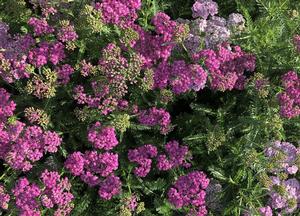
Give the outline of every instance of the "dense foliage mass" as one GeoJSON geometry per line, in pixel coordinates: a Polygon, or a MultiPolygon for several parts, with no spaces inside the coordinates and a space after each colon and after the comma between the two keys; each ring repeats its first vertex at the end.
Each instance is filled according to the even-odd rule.
{"type": "Polygon", "coordinates": [[[37,216],[41,215],[108,216],[155,215],[174,216],[178,215],[199,216],[212,215],[244,216],[300,215],[300,201],[299,167],[300,163],[300,2],[291,0],[119,0],[0,0],[0,215],[37,216]]]}

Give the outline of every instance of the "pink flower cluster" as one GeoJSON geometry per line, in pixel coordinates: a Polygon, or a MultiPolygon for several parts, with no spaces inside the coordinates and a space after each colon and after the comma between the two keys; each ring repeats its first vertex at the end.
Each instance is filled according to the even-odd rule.
{"type": "Polygon", "coordinates": [[[16,108],[16,105],[14,101],[10,99],[10,95],[11,96],[5,89],[1,88],[0,89],[0,123],[2,122],[6,122],[8,117],[12,116],[13,115],[16,108]]]}
{"type": "Polygon", "coordinates": [[[280,115],[286,118],[292,118],[296,117],[300,115],[300,78],[295,71],[290,71],[282,76],[282,82],[284,89],[283,93],[278,94],[278,97],[280,105],[280,115]]]}
{"type": "Polygon", "coordinates": [[[56,68],[57,73],[58,77],[58,82],[61,84],[67,85],[65,84],[69,83],[71,74],[73,74],[74,70],[72,66],[68,64],[65,64],[61,66],[56,68]]]}
{"type": "Polygon", "coordinates": [[[49,131],[43,131],[41,127],[35,126],[26,127],[24,123],[17,121],[13,124],[7,125],[0,123],[0,135],[1,139],[0,144],[1,148],[0,153],[0,158],[5,160],[13,169],[25,171],[29,171],[33,167],[33,163],[39,160],[48,152],[52,153],[57,152],[58,148],[61,144],[62,140],[57,133],[49,131]]]}
{"type": "Polygon", "coordinates": [[[166,63],[171,54],[172,49],[174,48],[176,44],[174,40],[176,34],[180,30],[182,26],[176,22],[171,20],[169,16],[161,12],[159,12],[153,17],[152,22],[155,28],[156,35],[153,35],[149,32],[144,31],[140,26],[136,25],[135,24],[134,28],[139,34],[139,39],[133,48],[142,55],[144,59],[144,67],[150,67],[154,64],[161,60],[166,63]]]}
{"type": "Polygon", "coordinates": [[[117,144],[118,146],[118,141],[116,136],[115,129],[112,127],[103,127],[100,122],[97,122],[89,129],[88,134],[88,140],[93,144],[94,148],[99,149],[109,150],[113,149],[117,144]]]}
{"type": "Polygon", "coordinates": [[[16,205],[20,211],[20,215],[25,216],[29,215],[34,216],[40,216],[41,212],[40,210],[42,206],[48,209],[52,209],[55,208],[54,216],[64,216],[69,215],[72,209],[71,203],[74,197],[70,191],[71,185],[67,177],[61,180],[59,173],[52,171],[44,170],[40,177],[40,178],[44,186],[41,187],[34,183],[30,183],[26,177],[20,178],[16,183],[12,191],[15,198],[16,205]]]}
{"type": "Polygon", "coordinates": [[[116,107],[118,103],[116,98],[109,96],[109,85],[105,84],[102,84],[95,81],[91,82],[93,92],[92,96],[87,93],[86,94],[84,87],[81,85],[77,85],[74,89],[74,94],[73,96],[75,100],[76,100],[78,104],[87,105],[92,108],[96,108],[100,110],[100,112],[104,115],[106,115],[113,111],[116,107]]]}
{"type": "Polygon", "coordinates": [[[217,14],[218,12],[218,7],[217,3],[211,0],[196,0],[192,7],[193,15],[192,13],[193,18],[197,18],[200,17],[204,19],[207,19],[209,15],[213,16],[217,14]]]}
{"type": "Polygon", "coordinates": [[[205,190],[209,184],[209,180],[206,176],[206,174],[200,171],[194,171],[184,176],[180,176],[173,186],[169,189],[168,194],[168,201],[172,204],[177,208],[187,207],[190,206],[192,210],[191,211],[191,215],[203,216],[207,214],[205,203],[205,198],[206,194],[205,190]]]}
{"type": "Polygon", "coordinates": [[[36,36],[40,36],[45,34],[49,34],[54,32],[54,28],[50,26],[49,25],[46,20],[47,19],[40,19],[33,17],[31,17],[28,22],[29,25],[33,27],[33,30],[36,36]]]}
{"type": "Polygon", "coordinates": [[[16,106],[14,102],[9,99],[10,95],[6,90],[0,89],[0,96],[1,101],[0,112],[0,158],[4,160],[13,168],[18,170],[27,171],[33,167],[32,163],[37,161],[41,159],[43,155],[48,152],[53,153],[57,151],[62,141],[62,140],[57,133],[49,131],[43,131],[41,127],[35,126],[26,127],[26,125],[20,121],[16,121],[12,124],[7,122],[7,117],[13,116],[13,112],[16,106]]]}
{"type": "Polygon", "coordinates": [[[46,42],[42,42],[40,43],[39,43],[38,47],[34,48],[29,51],[28,56],[29,63],[33,64],[36,67],[40,67],[47,64],[49,60],[53,65],[56,65],[66,57],[64,50],[64,45],[60,42],[54,42],[50,43],[46,42]]]}
{"type": "Polygon", "coordinates": [[[4,210],[8,209],[8,204],[10,200],[10,196],[7,192],[6,194],[6,191],[3,185],[0,185],[0,208],[4,209],[4,210]]]}
{"type": "MultiPolygon", "coordinates": [[[[74,176],[80,176],[81,180],[88,184],[91,187],[99,186],[98,194],[102,199],[109,200],[114,196],[120,193],[122,184],[119,177],[114,175],[114,171],[118,170],[118,155],[110,152],[99,153],[96,151],[86,151],[84,154],[80,152],[75,152],[69,155],[64,165],[74,176]]],[[[92,143],[94,147],[99,149],[110,150],[114,148],[118,143],[114,129],[115,128],[109,127],[103,127],[98,121],[88,130],[88,140],[92,143]]]]}
{"type": "Polygon", "coordinates": [[[192,89],[196,91],[204,88],[206,83],[207,78],[207,74],[201,66],[196,64],[187,65],[184,60],[177,60],[170,65],[164,62],[160,63],[156,69],[154,75],[154,87],[162,89],[162,88],[166,88],[168,84],[171,86],[172,90],[175,94],[179,94],[184,93],[192,89]]]}
{"type": "Polygon", "coordinates": [[[204,57],[205,65],[208,70],[210,78],[210,85],[213,90],[217,90],[222,91],[236,89],[241,90],[245,88],[246,80],[245,71],[254,71],[255,67],[255,58],[253,55],[246,53],[238,46],[233,47],[232,51],[230,47],[226,47],[226,43],[225,45],[219,46],[219,49],[215,51],[210,49],[203,50],[193,56],[194,60],[198,60],[204,57]]]}
{"type": "Polygon", "coordinates": [[[150,171],[152,162],[152,158],[155,158],[157,155],[157,149],[155,146],[151,145],[146,145],[142,146],[132,150],[129,150],[128,154],[128,158],[130,162],[134,162],[138,164],[139,166],[140,167],[136,167],[134,170],[135,175],[141,177],[145,177],[150,171]]]}
{"type": "Polygon", "coordinates": [[[108,200],[112,198],[112,196],[119,194],[121,189],[121,182],[119,178],[112,173],[118,168],[118,155],[108,152],[102,153],[98,153],[95,151],[87,151],[83,154],[80,152],[75,152],[68,156],[67,160],[65,162],[65,167],[75,176],[80,176],[81,180],[88,184],[90,187],[99,186],[99,196],[104,199],[108,200]]]}
{"type": "Polygon", "coordinates": [[[142,125],[149,126],[159,126],[161,134],[166,134],[170,131],[171,117],[169,113],[165,110],[163,108],[159,108],[153,107],[147,110],[143,110],[139,112],[138,120],[142,125]]]}
{"type": "Polygon", "coordinates": [[[179,166],[183,166],[187,168],[191,166],[191,164],[187,162],[186,163],[186,159],[191,159],[191,157],[188,157],[188,147],[186,146],[180,146],[178,142],[174,140],[167,143],[166,142],[165,148],[167,155],[165,154],[158,155],[157,160],[157,168],[160,170],[164,170],[164,171],[179,167],[179,166]]]}
{"type": "Polygon", "coordinates": [[[66,25],[68,26],[63,26],[59,31],[57,35],[58,40],[62,41],[63,42],[75,41],[78,37],[78,36],[75,30],[73,25],[66,25]]]}
{"type": "Polygon", "coordinates": [[[296,162],[300,155],[300,148],[295,147],[294,145],[288,142],[284,142],[276,141],[271,143],[271,146],[265,149],[265,155],[267,158],[271,160],[275,160],[275,163],[279,165],[273,170],[271,171],[276,174],[282,171],[286,172],[288,174],[296,174],[298,170],[298,165],[297,167],[296,162]],[[283,159],[278,159],[278,155],[282,155],[283,159]]]}
{"type": "Polygon", "coordinates": [[[4,23],[0,22],[0,61],[0,75],[6,82],[11,83],[22,78],[28,78],[29,74],[26,70],[27,62],[26,64],[27,57],[27,53],[29,49],[35,42],[33,38],[28,34],[23,36],[17,35],[13,37],[8,33],[9,27],[4,23]]]}
{"type": "Polygon", "coordinates": [[[127,27],[131,26],[138,17],[137,12],[137,10],[139,10],[141,6],[141,0],[104,0],[100,2],[102,3],[96,3],[95,6],[96,9],[101,11],[103,21],[106,23],[116,24],[121,26],[123,27],[127,27]]]}

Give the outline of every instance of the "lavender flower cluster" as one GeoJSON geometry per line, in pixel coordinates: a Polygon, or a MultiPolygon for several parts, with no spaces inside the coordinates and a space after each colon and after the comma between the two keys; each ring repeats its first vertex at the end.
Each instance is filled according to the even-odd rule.
{"type": "Polygon", "coordinates": [[[300,202],[300,184],[297,178],[289,178],[289,175],[295,175],[298,171],[298,162],[300,155],[300,149],[295,147],[292,143],[276,141],[271,143],[271,146],[265,149],[265,155],[272,165],[269,172],[272,174],[269,178],[268,182],[268,191],[269,199],[266,207],[259,208],[261,215],[266,216],[272,216],[274,211],[278,212],[278,215],[285,214],[290,214],[294,212],[299,208],[300,202]]]}

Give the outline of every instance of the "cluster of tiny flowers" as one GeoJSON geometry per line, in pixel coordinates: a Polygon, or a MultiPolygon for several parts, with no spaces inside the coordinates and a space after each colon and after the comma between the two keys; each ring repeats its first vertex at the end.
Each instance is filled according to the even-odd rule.
{"type": "Polygon", "coordinates": [[[58,40],[62,41],[63,42],[75,41],[78,37],[78,36],[75,30],[74,31],[74,26],[72,25],[67,21],[66,21],[62,23],[62,26],[57,35],[58,40]]]}
{"type": "Polygon", "coordinates": [[[116,108],[118,103],[117,99],[109,95],[110,90],[109,85],[105,84],[103,84],[93,81],[91,84],[93,92],[92,96],[85,92],[85,88],[81,85],[77,85],[74,89],[74,98],[77,102],[79,104],[86,105],[91,108],[96,108],[104,115],[106,115],[112,112],[116,108]]]}
{"type": "Polygon", "coordinates": [[[262,215],[260,216],[273,216],[272,209],[270,206],[264,206],[266,207],[262,207],[259,209],[259,213],[262,215]]]}
{"type": "Polygon", "coordinates": [[[280,113],[282,117],[288,118],[292,118],[296,117],[300,115],[300,78],[295,71],[291,71],[282,76],[282,82],[284,89],[284,91],[279,94],[278,93],[278,97],[280,105],[280,113]]]}
{"type": "Polygon", "coordinates": [[[171,86],[172,90],[175,94],[179,94],[184,93],[192,89],[198,91],[204,88],[206,83],[207,78],[207,74],[204,70],[200,65],[194,64],[189,65],[184,62],[186,61],[181,60],[177,60],[170,65],[164,62],[160,63],[156,69],[154,75],[154,87],[162,89],[162,88],[166,88],[168,84],[171,86]]]}
{"type": "Polygon", "coordinates": [[[49,34],[54,32],[54,28],[52,27],[48,24],[46,19],[39,19],[37,18],[33,17],[29,19],[28,24],[32,27],[34,32],[36,36],[40,36],[45,34],[49,34]]]}
{"type": "Polygon", "coordinates": [[[215,51],[216,50],[206,49],[201,51],[193,56],[194,60],[198,60],[204,57],[205,65],[208,70],[210,77],[210,85],[211,89],[216,90],[222,91],[235,89],[242,90],[244,89],[246,82],[246,77],[245,72],[248,71],[252,72],[255,68],[255,58],[253,55],[246,53],[238,46],[235,46],[232,51],[230,47],[226,47],[225,45],[219,46],[219,49],[215,51]]]}
{"type": "Polygon", "coordinates": [[[300,154],[300,150],[292,144],[287,142],[273,141],[270,146],[265,149],[265,156],[269,161],[268,170],[271,174],[271,176],[265,175],[262,180],[263,185],[264,185],[268,188],[269,192],[268,194],[269,198],[267,206],[263,207],[259,209],[261,215],[266,216],[271,216],[274,214],[271,212],[276,211],[280,215],[282,214],[287,215],[292,214],[295,210],[299,208],[300,198],[300,185],[299,181],[295,178],[290,177],[291,175],[295,175],[298,170],[300,154]]]}
{"type": "Polygon", "coordinates": [[[60,84],[64,84],[64,85],[68,83],[69,83],[71,74],[75,71],[74,70],[72,66],[68,64],[65,64],[61,66],[56,68],[57,75],[58,77],[58,81],[60,84]]]}
{"type": "Polygon", "coordinates": [[[8,209],[8,204],[10,200],[10,196],[7,192],[6,194],[6,191],[3,185],[0,185],[0,208],[4,209],[4,210],[8,209]]]}
{"type": "Polygon", "coordinates": [[[295,147],[292,143],[276,141],[271,143],[270,147],[265,148],[265,156],[272,162],[270,163],[276,164],[274,168],[270,170],[272,173],[276,174],[283,171],[287,173],[288,174],[296,174],[298,170],[298,167],[296,163],[297,161],[300,157],[300,148],[295,147]]]}
{"type": "Polygon", "coordinates": [[[190,215],[203,216],[207,214],[205,203],[205,198],[206,194],[205,190],[209,184],[209,180],[206,176],[206,174],[200,171],[194,171],[184,176],[180,176],[173,186],[169,189],[168,194],[168,198],[169,202],[177,208],[190,207],[191,209],[190,215]]]}
{"type": "Polygon", "coordinates": [[[27,53],[29,49],[35,42],[33,38],[28,34],[23,36],[17,35],[13,37],[8,33],[9,27],[4,23],[0,22],[0,75],[6,82],[11,83],[17,80],[24,78],[28,78],[30,75],[26,69],[28,65],[26,61],[27,61],[27,53]]]}
{"type": "Polygon", "coordinates": [[[281,178],[273,176],[269,178],[272,180],[272,184],[270,188],[269,195],[270,197],[268,202],[270,207],[285,214],[290,214],[292,213],[299,208],[300,194],[300,185],[299,181],[295,178],[291,178],[286,180],[281,180],[279,179],[281,178]]]}
{"type": "Polygon", "coordinates": [[[5,89],[1,88],[0,89],[0,123],[2,122],[6,122],[7,118],[13,115],[16,108],[16,105],[14,101],[10,99],[10,95],[11,96],[5,89]]]}
{"type": "Polygon", "coordinates": [[[75,152],[68,156],[67,160],[65,162],[65,167],[75,176],[80,176],[81,180],[88,184],[90,187],[99,186],[99,196],[104,199],[108,200],[112,198],[112,196],[116,195],[120,193],[121,186],[121,182],[119,178],[112,173],[118,168],[118,155],[108,152],[102,153],[98,153],[95,151],[87,151],[83,154],[80,152],[75,152]]]}
{"type": "Polygon", "coordinates": [[[123,27],[127,27],[131,26],[138,17],[137,12],[137,10],[139,10],[141,6],[141,0],[104,0],[100,2],[102,3],[97,3],[95,4],[95,8],[100,11],[101,11],[103,21],[106,23],[116,24],[123,27]]]}
{"type": "Polygon", "coordinates": [[[174,48],[176,44],[175,42],[176,36],[178,32],[181,28],[180,29],[180,24],[176,22],[171,20],[169,16],[161,12],[159,12],[153,17],[152,22],[155,28],[156,35],[153,35],[149,32],[147,32],[137,25],[132,28],[139,33],[139,39],[133,48],[143,56],[144,63],[144,67],[150,67],[154,64],[161,60],[166,63],[171,54],[172,49],[174,48]]]}
{"type": "Polygon", "coordinates": [[[143,110],[139,112],[138,120],[140,124],[147,126],[159,126],[161,134],[167,134],[170,130],[171,118],[170,114],[165,110],[166,109],[153,107],[147,110],[143,110]]]}
{"type": "Polygon", "coordinates": [[[207,19],[209,15],[213,16],[217,14],[218,12],[218,7],[217,3],[211,0],[196,0],[196,1],[193,5],[192,9],[193,15],[192,13],[193,18],[197,18],[200,17],[204,19],[207,19]]]}
{"type": "Polygon", "coordinates": [[[37,108],[31,107],[29,107],[24,110],[25,116],[26,119],[32,124],[37,124],[43,127],[44,128],[48,125],[50,120],[49,117],[45,111],[37,108]]]}
{"type": "Polygon", "coordinates": [[[141,177],[145,177],[150,171],[151,170],[152,158],[155,158],[157,155],[157,149],[155,146],[151,145],[148,144],[137,148],[135,149],[129,150],[128,154],[128,158],[130,162],[134,162],[138,164],[140,166],[136,167],[135,167],[134,171],[135,175],[141,177]]]}
{"type": "Polygon", "coordinates": [[[115,129],[112,127],[103,127],[100,122],[97,122],[89,129],[88,134],[88,141],[92,143],[94,147],[94,148],[99,149],[109,150],[113,149],[117,144],[118,146],[118,141],[116,136],[115,129]]]}
{"type": "Polygon", "coordinates": [[[20,215],[24,216],[29,215],[36,216],[40,216],[38,198],[41,194],[41,190],[38,185],[34,183],[30,183],[26,177],[24,177],[17,180],[14,187],[12,190],[13,196],[15,197],[15,201],[16,205],[20,212],[20,215]]]}
{"type": "Polygon", "coordinates": [[[52,209],[56,208],[54,212],[54,216],[64,216],[69,215],[73,207],[72,207],[71,203],[74,197],[70,191],[71,185],[67,177],[61,180],[59,173],[52,171],[44,170],[40,177],[40,178],[44,186],[41,187],[34,183],[30,183],[26,177],[20,178],[16,183],[12,191],[15,198],[16,205],[20,212],[20,215],[27,216],[27,215],[36,216],[40,216],[42,206],[48,209],[52,209]]]}
{"type": "MultiPolygon", "coordinates": [[[[102,199],[109,200],[114,196],[120,193],[122,184],[119,177],[114,175],[114,171],[117,170],[119,165],[118,160],[118,155],[110,152],[99,153],[96,151],[86,151],[84,154],[80,152],[75,152],[69,155],[64,165],[74,176],[78,176],[86,183],[91,187],[99,186],[98,194],[102,199]]],[[[115,133],[114,129],[109,127],[102,127],[100,123],[96,122],[88,131],[88,140],[92,143],[95,148],[101,149],[110,150],[118,144],[115,133]]]]}
{"type": "MultiPolygon", "coordinates": [[[[128,84],[136,83],[138,78],[140,74],[140,67],[142,63],[140,58],[138,55],[134,55],[130,56],[128,60],[121,55],[121,49],[114,44],[110,42],[102,51],[102,56],[98,63],[99,63],[98,68],[101,73],[103,80],[99,81],[92,81],[91,84],[93,92],[93,95],[89,95],[84,92],[84,87],[80,85],[76,86],[74,90],[74,97],[78,104],[86,104],[92,108],[96,108],[100,110],[102,114],[106,115],[116,109],[118,104],[118,101],[124,97],[128,91],[128,84]]],[[[85,62],[82,62],[82,70],[83,76],[93,75],[95,70],[93,66],[85,62]]]]}
{"type": "Polygon", "coordinates": [[[216,49],[221,43],[229,41],[231,35],[239,34],[244,30],[245,26],[245,20],[241,14],[234,13],[229,15],[228,20],[224,18],[216,16],[218,12],[218,8],[217,3],[211,0],[208,1],[204,0],[196,0],[192,8],[193,14],[193,18],[197,18],[194,20],[190,20],[178,19],[177,22],[182,23],[189,25],[190,31],[184,43],[188,51],[192,54],[198,52],[204,45],[208,48],[216,49]]]}
{"type": "Polygon", "coordinates": [[[43,190],[41,196],[41,202],[43,206],[49,209],[54,208],[55,205],[57,208],[54,214],[54,216],[66,215],[69,215],[73,207],[71,203],[74,198],[73,194],[70,192],[71,188],[71,185],[67,177],[61,179],[59,174],[58,172],[45,170],[41,175],[41,179],[44,185],[43,190]]]}
{"type": "Polygon", "coordinates": [[[17,121],[9,123],[6,118],[12,116],[16,105],[15,105],[13,101],[9,101],[10,95],[4,89],[0,89],[0,91],[2,94],[3,105],[6,106],[6,110],[1,112],[2,106],[0,112],[1,116],[0,120],[0,138],[1,136],[0,145],[0,158],[4,160],[13,168],[18,170],[27,171],[32,168],[32,163],[37,161],[41,159],[43,155],[48,152],[53,153],[57,151],[62,141],[62,140],[57,133],[49,131],[43,131],[41,127],[35,126],[31,126],[27,127],[23,122],[17,121]]]}
{"type": "Polygon", "coordinates": [[[165,149],[167,155],[165,154],[158,155],[157,160],[157,168],[160,170],[164,170],[164,171],[168,170],[182,166],[187,168],[191,166],[191,164],[187,162],[186,163],[186,159],[191,159],[188,155],[188,147],[186,146],[179,146],[178,142],[174,140],[167,143],[166,142],[165,149]]]}
{"type": "Polygon", "coordinates": [[[33,163],[39,160],[48,152],[52,153],[57,152],[58,148],[61,144],[62,140],[57,133],[49,131],[43,131],[41,127],[35,126],[26,127],[24,123],[17,121],[15,123],[5,126],[4,124],[0,124],[0,133],[1,138],[0,144],[1,148],[0,153],[0,158],[5,160],[11,167],[17,170],[27,171],[31,169],[33,165],[33,163]]]}
{"type": "Polygon", "coordinates": [[[42,42],[38,44],[38,47],[34,48],[29,51],[28,56],[29,63],[30,63],[36,67],[40,67],[47,64],[49,60],[53,65],[56,65],[66,57],[64,50],[65,46],[60,42],[54,42],[50,43],[46,42],[42,42]]]}

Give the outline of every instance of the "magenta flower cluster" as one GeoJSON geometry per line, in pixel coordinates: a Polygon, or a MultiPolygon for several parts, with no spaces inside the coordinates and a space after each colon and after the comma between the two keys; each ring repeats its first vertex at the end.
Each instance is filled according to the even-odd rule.
{"type": "Polygon", "coordinates": [[[189,155],[189,151],[187,146],[180,146],[178,142],[174,140],[166,143],[165,148],[166,154],[158,154],[158,149],[154,146],[149,144],[145,145],[139,147],[128,151],[128,157],[129,161],[138,164],[138,165],[134,170],[135,175],[141,177],[145,177],[149,173],[151,169],[152,164],[155,159],[157,163],[156,165],[158,170],[165,171],[176,168],[182,166],[188,168],[191,164],[186,161],[193,158],[189,155]]]}
{"type": "Polygon", "coordinates": [[[188,154],[188,147],[186,146],[180,146],[178,142],[174,140],[165,144],[165,150],[167,154],[161,154],[157,156],[157,168],[160,170],[164,170],[164,171],[168,170],[182,166],[187,168],[191,166],[191,164],[185,161],[188,159],[192,159],[191,158],[188,154]]]}
{"type": "Polygon", "coordinates": [[[102,153],[98,153],[95,151],[87,151],[83,154],[80,152],[75,152],[68,156],[67,160],[65,162],[65,167],[75,176],[80,176],[81,180],[88,184],[91,187],[99,186],[99,190],[98,192],[100,197],[107,200],[113,198],[111,197],[120,193],[121,186],[121,182],[119,178],[112,173],[118,169],[118,155],[108,152],[102,153]]]}
{"type": "Polygon", "coordinates": [[[111,150],[112,149],[117,145],[118,145],[118,141],[116,136],[115,129],[112,127],[106,127],[102,126],[100,122],[97,122],[89,129],[88,134],[88,141],[92,143],[94,148],[97,149],[111,150]]]}
{"type": "Polygon", "coordinates": [[[116,24],[121,26],[123,27],[127,27],[131,26],[138,17],[137,12],[140,9],[141,5],[141,0],[104,0],[100,2],[102,3],[96,3],[95,6],[96,9],[101,11],[103,20],[106,23],[116,24]]]}
{"type": "Polygon", "coordinates": [[[166,62],[170,56],[172,49],[176,46],[175,39],[175,35],[182,31],[182,26],[176,22],[171,20],[169,16],[164,13],[160,12],[153,17],[152,22],[155,28],[156,35],[154,35],[142,29],[140,26],[136,25],[133,27],[139,34],[139,40],[135,43],[134,49],[142,55],[144,60],[144,67],[150,67],[154,64],[161,60],[164,62],[166,62]]]}
{"type": "Polygon", "coordinates": [[[1,104],[0,109],[0,158],[4,160],[14,169],[18,170],[27,171],[31,169],[33,165],[33,163],[41,159],[43,155],[48,152],[52,153],[57,152],[58,148],[61,144],[62,140],[56,132],[47,131],[43,131],[41,127],[35,126],[27,126],[23,123],[19,121],[15,121],[14,123],[9,123],[7,118],[13,115],[16,105],[12,100],[9,100],[10,94],[5,90],[1,88],[0,91],[1,104]]]}
{"type": "Polygon", "coordinates": [[[54,216],[64,216],[69,215],[73,207],[71,203],[74,197],[70,191],[71,185],[67,177],[62,179],[57,171],[52,171],[44,170],[40,177],[43,184],[44,185],[40,186],[34,183],[30,183],[28,179],[25,177],[19,179],[12,190],[13,195],[15,198],[16,205],[20,212],[20,215],[25,216],[29,215],[34,216],[40,216],[42,212],[39,210],[43,207],[47,209],[54,209],[54,216]]]}
{"type": "Polygon", "coordinates": [[[193,171],[186,175],[180,176],[173,186],[169,189],[168,194],[168,198],[169,202],[177,208],[190,207],[191,209],[191,215],[203,216],[207,214],[205,203],[205,198],[206,194],[205,190],[209,184],[209,180],[206,176],[206,174],[201,171],[193,171]]]}
{"type": "Polygon", "coordinates": [[[48,25],[47,20],[43,18],[42,19],[38,19],[38,18],[33,17],[29,19],[28,23],[33,29],[35,35],[38,36],[39,36],[52,33],[54,32],[54,28],[48,25]]]}
{"type": "Polygon", "coordinates": [[[201,66],[197,64],[193,64],[189,65],[182,60],[177,60],[179,61],[175,61],[170,65],[164,62],[160,63],[157,67],[154,74],[154,87],[162,89],[167,87],[169,85],[171,86],[172,90],[175,94],[179,94],[184,93],[190,90],[198,91],[204,88],[206,83],[207,78],[207,74],[201,66]]]}
{"type": "Polygon", "coordinates": [[[296,164],[296,162],[298,159],[300,155],[300,148],[296,147],[292,144],[288,142],[273,141],[270,146],[265,149],[265,155],[268,159],[272,161],[274,160],[275,161],[277,165],[275,169],[271,171],[275,174],[276,174],[283,171],[287,173],[288,174],[296,174],[299,168],[296,164]],[[278,158],[278,155],[283,155],[279,157],[281,158],[282,156],[282,160],[278,158]]]}
{"type": "Polygon", "coordinates": [[[159,126],[161,134],[167,134],[170,130],[171,119],[170,115],[167,111],[162,108],[159,108],[153,107],[147,110],[143,110],[139,112],[138,120],[140,123],[141,124],[147,126],[159,126]]]}
{"type": "Polygon", "coordinates": [[[22,36],[20,35],[11,36],[8,32],[10,27],[4,23],[0,22],[0,75],[5,82],[12,83],[16,80],[29,77],[29,73],[26,71],[27,63],[27,53],[30,48],[35,42],[33,38],[28,34],[22,36]]]}
{"type": "Polygon", "coordinates": [[[73,25],[65,25],[67,26],[63,26],[59,31],[57,35],[58,40],[62,41],[63,42],[75,41],[78,37],[78,36],[75,30],[73,25]]]}
{"type": "Polygon", "coordinates": [[[62,84],[66,85],[70,81],[70,77],[74,72],[74,70],[72,66],[68,64],[65,64],[61,66],[56,68],[57,73],[58,77],[58,81],[61,85],[62,84]]]}
{"type": "MultiPolygon", "coordinates": [[[[84,154],[80,152],[75,152],[69,155],[64,165],[69,171],[72,175],[81,177],[79,178],[91,187],[99,186],[98,194],[102,199],[109,200],[114,196],[120,193],[122,184],[119,177],[114,175],[114,171],[117,170],[119,165],[118,160],[118,155],[110,152],[99,153],[93,150],[94,151],[86,151],[84,154]]],[[[97,149],[112,150],[118,143],[114,128],[110,127],[103,127],[100,122],[96,122],[88,131],[88,139],[93,145],[97,149]]]]}
{"type": "Polygon", "coordinates": [[[0,88],[0,123],[2,122],[6,122],[8,117],[12,116],[13,115],[16,108],[16,103],[12,100],[10,99],[11,95],[5,90],[6,89],[0,88]]]}
{"type": "Polygon", "coordinates": [[[62,140],[57,133],[49,131],[43,131],[41,127],[36,126],[32,126],[26,127],[24,123],[17,121],[13,124],[7,125],[0,123],[0,137],[2,138],[0,142],[1,149],[0,152],[0,158],[10,165],[13,169],[25,171],[29,171],[33,167],[33,163],[39,160],[48,152],[52,153],[57,152],[58,148],[61,144],[62,140]]]}
{"type": "Polygon", "coordinates": [[[65,46],[60,42],[54,42],[50,43],[46,42],[42,42],[38,44],[38,47],[31,49],[28,54],[28,59],[31,64],[38,68],[45,65],[50,62],[54,65],[56,65],[63,60],[66,56],[64,50],[65,46]]]}
{"type": "Polygon", "coordinates": [[[4,210],[8,209],[8,204],[10,200],[10,196],[6,191],[3,185],[0,185],[0,208],[4,209],[4,210]]]}
{"type": "Polygon", "coordinates": [[[238,46],[233,47],[233,51],[230,47],[223,45],[217,50],[213,50],[209,49],[203,50],[193,56],[194,60],[205,59],[205,65],[208,70],[210,78],[210,86],[213,90],[217,90],[222,91],[236,89],[240,90],[244,89],[246,83],[246,79],[245,72],[248,71],[253,72],[255,68],[255,58],[253,55],[246,53],[238,46]]]}
{"type": "Polygon", "coordinates": [[[155,146],[148,144],[129,151],[128,152],[128,158],[130,162],[134,162],[138,164],[140,166],[136,167],[135,167],[134,171],[135,175],[140,177],[144,177],[150,172],[152,163],[152,159],[156,157],[157,155],[157,149],[155,146]]]}
{"type": "Polygon", "coordinates": [[[300,78],[297,73],[293,71],[289,71],[289,72],[283,75],[282,78],[282,82],[284,89],[284,91],[279,94],[278,93],[278,97],[280,105],[280,115],[288,119],[296,117],[300,115],[300,78]]]}

